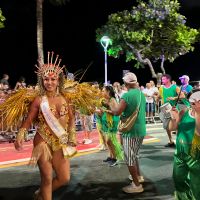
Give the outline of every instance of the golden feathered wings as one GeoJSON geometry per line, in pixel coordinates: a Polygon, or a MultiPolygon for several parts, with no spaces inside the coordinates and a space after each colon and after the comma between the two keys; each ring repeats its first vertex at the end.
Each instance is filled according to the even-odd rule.
{"type": "Polygon", "coordinates": [[[102,96],[100,91],[99,88],[86,82],[82,83],[79,83],[75,81],[67,80],[66,81],[64,85],[64,91],[63,95],[68,99],[71,99],[72,102],[75,106],[76,110],[81,110],[81,113],[84,114],[91,114],[95,112],[96,107],[100,107],[101,105],[102,96]]]}
{"type": "MultiPolygon", "coordinates": [[[[35,97],[39,95],[40,94],[38,90],[30,89],[21,89],[8,96],[5,101],[1,104],[0,105],[0,118],[2,126],[6,127],[6,128],[18,125],[19,126],[27,115],[29,108],[35,97]]],[[[99,90],[88,83],[79,83],[74,81],[66,80],[65,83],[64,87],[63,94],[66,98],[71,100],[72,104],[74,104],[76,109],[77,110],[81,109],[82,113],[89,114],[93,113],[96,107],[99,107],[100,105],[101,94],[99,90]]]]}
{"type": "Polygon", "coordinates": [[[39,93],[37,90],[31,89],[21,89],[9,95],[8,96],[2,104],[0,104],[0,113],[1,125],[4,130],[13,126],[20,125],[24,118],[27,114],[31,103],[34,99],[39,93]]]}

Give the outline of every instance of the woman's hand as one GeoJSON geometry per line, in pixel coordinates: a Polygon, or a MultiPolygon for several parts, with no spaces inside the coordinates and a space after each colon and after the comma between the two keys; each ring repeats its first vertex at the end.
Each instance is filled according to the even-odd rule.
{"type": "Polygon", "coordinates": [[[102,108],[99,108],[95,110],[95,113],[100,116],[104,113],[103,112],[102,108]]]}
{"type": "Polygon", "coordinates": [[[14,143],[15,149],[19,151],[23,149],[23,139],[17,139],[14,143]]]}

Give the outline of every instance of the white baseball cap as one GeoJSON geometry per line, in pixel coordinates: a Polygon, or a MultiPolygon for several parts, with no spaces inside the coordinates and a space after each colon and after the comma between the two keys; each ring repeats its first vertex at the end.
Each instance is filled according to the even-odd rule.
{"type": "Polygon", "coordinates": [[[123,78],[122,78],[124,82],[129,84],[136,83],[137,83],[137,78],[135,74],[131,72],[129,72],[125,74],[123,78]]]}
{"type": "Polygon", "coordinates": [[[189,98],[189,102],[194,103],[192,102],[199,101],[200,99],[200,91],[196,91],[198,92],[194,92],[189,98]]]}
{"type": "Polygon", "coordinates": [[[189,82],[190,79],[188,75],[181,75],[183,76],[179,77],[180,81],[182,79],[187,79],[189,82]]]}

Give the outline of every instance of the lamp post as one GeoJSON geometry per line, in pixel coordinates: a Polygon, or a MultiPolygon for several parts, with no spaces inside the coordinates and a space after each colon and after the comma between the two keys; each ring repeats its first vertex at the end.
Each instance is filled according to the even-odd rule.
{"type": "Polygon", "coordinates": [[[107,85],[108,84],[107,79],[107,50],[108,46],[111,42],[111,39],[107,36],[103,36],[100,40],[102,47],[103,45],[105,56],[105,80],[104,84],[107,85]]]}

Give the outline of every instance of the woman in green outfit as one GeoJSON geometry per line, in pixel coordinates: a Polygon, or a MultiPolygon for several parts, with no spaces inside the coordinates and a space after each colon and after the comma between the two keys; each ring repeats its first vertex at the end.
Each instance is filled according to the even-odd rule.
{"type": "Polygon", "coordinates": [[[101,120],[101,132],[103,133],[104,141],[105,141],[109,151],[109,156],[104,161],[104,162],[108,162],[111,165],[109,166],[114,166],[117,164],[117,160],[121,160],[123,158],[123,154],[121,146],[119,142],[118,143],[117,134],[118,130],[119,116],[116,116],[112,115],[110,111],[111,107],[116,107],[118,103],[117,102],[115,98],[115,94],[114,90],[112,86],[104,86],[102,90],[102,91],[104,98],[102,105],[101,114],[100,112],[101,117],[100,122],[101,120]],[[108,105],[109,103],[109,107],[108,105]]]}
{"type": "Polygon", "coordinates": [[[200,180],[199,176],[200,172],[200,91],[193,91],[193,92],[189,99],[191,105],[190,109],[181,110],[179,113],[175,108],[171,112],[171,119],[169,123],[169,130],[178,130],[177,134],[176,143],[176,150],[174,155],[174,159],[173,176],[175,187],[175,196],[177,200],[200,200],[200,190],[199,188],[200,180]]]}

